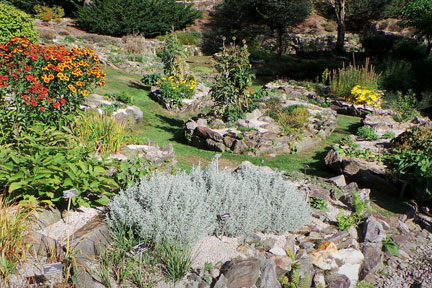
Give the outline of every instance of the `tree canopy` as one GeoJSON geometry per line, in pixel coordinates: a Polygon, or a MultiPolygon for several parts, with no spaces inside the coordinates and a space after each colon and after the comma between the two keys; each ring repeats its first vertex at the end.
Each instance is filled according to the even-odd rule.
{"type": "Polygon", "coordinates": [[[405,21],[405,25],[412,26],[416,28],[419,35],[425,38],[427,42],[427,55],[429,55],[432,48],[432,0],[417,0],[409,2],[403,9],[402,12],[405,21]]]}

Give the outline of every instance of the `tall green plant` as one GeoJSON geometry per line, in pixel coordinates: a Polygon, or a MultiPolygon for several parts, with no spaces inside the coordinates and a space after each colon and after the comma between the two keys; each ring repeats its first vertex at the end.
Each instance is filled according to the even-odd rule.
{"type": "Polygon", "coordinates": [[[374,91],[378,89],[378,85],[380,76],[375,70],[373,66],[369,62],[367,59],[364,66],[359,67],[354,64],[350,64],[348,67],[344,67],[333,71],[330,80],[330,87],[333,95],[337,97],[346,98],[350,97],[352,89],[357,85],[368,88],[369,90],[374,91]]]}
{"type": "Polygon", "coordinates": [[[244,40],[242,46],[236,46],[234,41],[234,44],[230,46],[224,44],[220,53],[215,56],[216,60],[214,67],[217,73],[211,89],[211,96],[215,104],[215,113],[225,118],[239,118],[253,105],[253,94],[251,90],[252,79],[256,78],[252,72],[252,68],[249,62],[249,52],[244,40]]]}

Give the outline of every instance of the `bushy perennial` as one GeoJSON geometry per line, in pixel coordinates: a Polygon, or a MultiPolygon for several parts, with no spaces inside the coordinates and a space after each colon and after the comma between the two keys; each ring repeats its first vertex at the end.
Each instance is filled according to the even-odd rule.
{"type": "Polygon", "coordinates": [[[282,233],[289,231],[294,231],[309,223],[311,219],[309,206],[304,200],[293,185],[283,179],[279,173],[263,171],[255,167],[246,168],[234,173],[218,170],[216,161],[205,170],[197,166],[188,174],[184,172],[173,175],[154,175],[147,179],[142,179],[140,183],[123,191],[112,200],[108,217],[108,222],[111,227],[130,225],[140,237],[157,242],[163,239],[179,241],[183,243],[193,243],[208,235],[223,233],[230,236],[235,236],[253,232],[282,233]],[[232,218],[222,222],[217,216],[224,213],[230,213],[232,218]]]}

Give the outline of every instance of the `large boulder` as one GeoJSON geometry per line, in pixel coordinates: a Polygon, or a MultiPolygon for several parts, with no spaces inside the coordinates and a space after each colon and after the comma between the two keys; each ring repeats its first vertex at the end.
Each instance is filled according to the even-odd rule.
{"type": "Polygon", "coordinates": [[[260,269],[259,260],[254,258],[242,260],[234,260],[226,262],[221,268],[221,272],[226,280],[226,288],[234,288],[251,287],[255,285],[260,275],[260,269]]]}

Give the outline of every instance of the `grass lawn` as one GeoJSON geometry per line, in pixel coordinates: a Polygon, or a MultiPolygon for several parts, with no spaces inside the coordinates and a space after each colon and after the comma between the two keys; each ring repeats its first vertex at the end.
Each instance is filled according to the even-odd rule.
{"type": "MultiPolygon", "coordinates": [[[[107,85],[96,90],[95,93],[103,95],[108,92],[114,93],[119,92],[125,92],[131,95],[133,105],[139,106],[142,110],[144,114],[144,121],[132,129],[138,143],[146,143],[150,139],[156,142],[160,145],[166,145],[171,143],[174,147],[176,154],[179,168],[184,169],[188,169],[193,165],[200,163],[206,165],[217,153],[209,151],[204,151],[188,145],[184,139],[183,128],[184,119],[180,119],[176,115],[165,110],[159,104],[149,97],[149,91],[131,84],[129,80],[140,80],[140,75],[127,74],[106,67],[107,77],[106,79],[107,85]]],[[[355,132],[360,123],[360,118],[345,116],[339,116],[337,129],[331,136],[312,149],[296,154],[287,154],[272,158],[266,157],[253,157],[245,155],[239,155],[228,153],[224,153],[221,158],[221,166],[226,166],[233,167],[237,165],[242,161],[247,160],[257,165],[264,165],[281,170],[290,171],[304,171],[305,164],[309,166],[307,173],[319,176],[331,176],[332,174],[325,168],[323,160],[329,148],[334,144],[338,142],[344,137],[355,132]]],[[[263,84],[258,79],[255,83],[256,88],[263,84]]]]}

